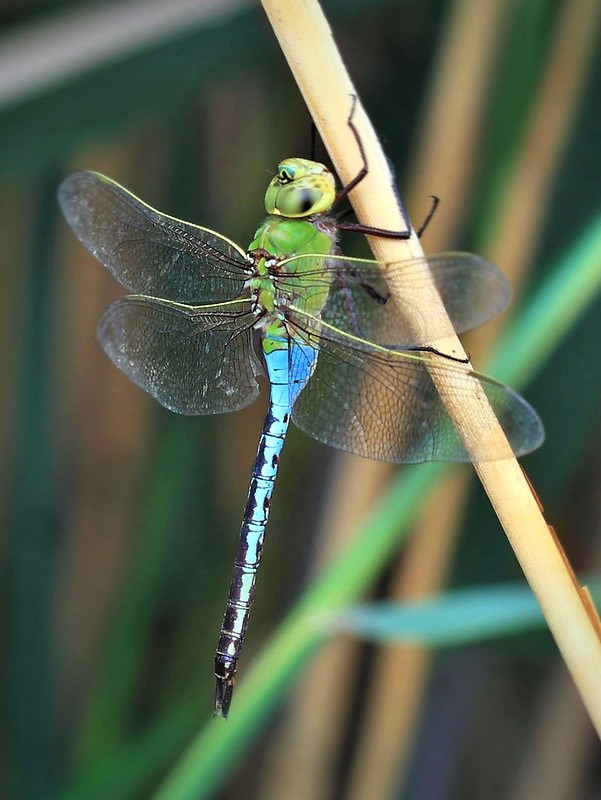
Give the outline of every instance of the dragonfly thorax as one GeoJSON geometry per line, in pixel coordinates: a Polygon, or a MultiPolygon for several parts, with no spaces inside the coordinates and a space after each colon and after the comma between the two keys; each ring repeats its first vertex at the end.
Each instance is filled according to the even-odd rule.
{"type": "MultiPolygon", "coordinates": [[[[263,327],[272,322],[278,327],[282,326],[288,304],[295,301],[300,294],[307,295],[307,282],[303,276],[313,277],[324,268],[325,260],[331,253],[335,246],[336,235],[335,222],[325,214],[311,219],[293,219],[272,214],[267,217],[257,230],[245,256],[251,271],[245,285],[249,289],[255,305],[265,316],[263,327]]],[[[307,305],[306,296],[303,302],[307,311],[318,314],[326,298],[324,291],[318,291],[319,299],[307,305]]]]}
{"type": "Polygon", "coordinates": [[[294,219],[273,215],[269,215],[257,230],[247,252],[247,259],[260,273],[259,260],[264,259],[263,265],[266,271],[276,271],[277,264],[283,259],[302,254],[330,254],[335,246],[336,234],[335,223],[326,215],[319,216],[318,220],[294,219]]]}
{"type": "Polygon", "coordinates": [[[300,218],[330,212],[336,195],[335,180],[331,172],[321,163],[299,158],[289,158],[280,163],[276,174],[268,186],[265,197],[265,205],[267,213],[291,218],[300,218]]]}

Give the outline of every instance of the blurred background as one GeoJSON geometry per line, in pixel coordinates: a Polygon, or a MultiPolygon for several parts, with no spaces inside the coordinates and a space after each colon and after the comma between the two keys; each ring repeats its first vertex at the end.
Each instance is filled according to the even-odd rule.
{"type": "MultiPolygon", "coordinates": [[[[595,735],[545,625],[454,647],[420,648],[400,641],[385,645],[351,635],[326,637],[274,685],[271,702],[238,725],[235,698],[229,721],[212,720],[213,658],[266,397],[234,415],[184,419],[171,414],[133,385],[107,360],[94,335],[105,305],[123,293],[108,273],[79,245],[59,214],[55,192],[61,179],[78,168],[104,172],[156,208],[215,229],[245,246],[261,219],[264,189],[282,157],[310,155],[310,119],[259,5],[239,0],[92,2],[7,1],[0,5],[0,346],[3,380],[0,396],[0,468],[3,638],[0,791],[1,800],[179,798],[403,798],[420,799],[593,798],[601,795],[601,762],[595,735]],[[186,765],[187,785],[171,779],[184,773],[180,757],[196,741],[196,759],[186,765]]],[[[535,336],[534,356],[511,381],[535,406],[546,424],[547,443],[522,462],[576,571],[598,571],[601,543],[601,425],[601,305],[597,294],[601,247],[585,249],[601,213],[601,4],[596,0],[351,0],[323,3],[345,61],[397,173],[400,190],[414,222],[422,221],[433,193],[443,201],[423,240],[427,252],[458,248],[480,253],[499,265],[515,289],[511,311],[467,340],[478,369],[521,311],[532,307],[562,264],[598,274],[572,303],[566,276],[554,334],[544,332],[545,310],[514,345],[515,359],[535,336]]],[[[274,499],[253,615],[239,673],[241,686],[254,661],[311,581],[362,535],[367,554],[381,504],[408,503],[403,481],[422,480],[428,467],[393,468],[334,452],[292,429],[288,437],[274,499]]],[[[386,555],[369,576],[370,598],[403,600],[469,587],[520,581],[522,574],[480,487],[466,466],[452,470],[394,519],[386,555]]],[[[344,239],[344,252],[367,255],[364,243],[344,239]]]]}

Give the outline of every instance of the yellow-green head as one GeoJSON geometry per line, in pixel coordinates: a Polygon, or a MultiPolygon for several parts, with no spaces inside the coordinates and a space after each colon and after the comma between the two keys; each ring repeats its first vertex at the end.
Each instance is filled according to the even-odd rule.
{"type": "Polygon", "coordinates": [[[265,205],[267,213],[292,218],[307,217],[314,214],[327,213],[332,207],[336,194],[335,179],[331,172],[321,163],[299,158],[289,158],[280,163],[276,174],[266,190],[265,205]]]}

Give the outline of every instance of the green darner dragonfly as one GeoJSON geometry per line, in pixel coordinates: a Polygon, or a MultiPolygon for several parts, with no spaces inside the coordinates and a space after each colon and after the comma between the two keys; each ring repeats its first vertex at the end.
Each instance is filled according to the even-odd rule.
{"type": "MultiPolygon", "coordinates": [[[[109,306],[98,325],[98,337],[107,354],[125,374],[173,412],[192,415],[238,411],[258,398],[258,376],[267,376],[270,386],[269,404],[251,480],[215,663],[216,684],[215,715],[227,716],[238,661],[249,617],[274,484],[289,419],[317,440],[361,456],[393,462],[466,461],[470,459],[439,398],[431,376],[444,374],[449,390],[460,400],[478,384],[485,392],[517,457],[540,446],[544,429],[535,411],[513,390],[475,372],[456,359],[437,353],[430,343],[417,342],[388,296],[388,290],[378,263],[336,254],[336,233],[343,225],[328,212],[361,179],[360,175],[336,196],[334,177],[322,163],[292,157],[281,162],[264,198],[267,214],[247,250],[214,231],[161,214],[110,179],[90,171],[73,174],[58,189],[61,208],[74,233],[131,294],[109,306]]],[[[449,253],[387,265],[414,292],[433,279],[457,332],[473,329],[502,311],[510,298],[506,281],[494,266],[473,254],[449,253]]],[[[489,461],[503,456],[491,448],[482,455],[489,461]]],[[[410,236],[382,231],[382,235],[410,236]]]]}

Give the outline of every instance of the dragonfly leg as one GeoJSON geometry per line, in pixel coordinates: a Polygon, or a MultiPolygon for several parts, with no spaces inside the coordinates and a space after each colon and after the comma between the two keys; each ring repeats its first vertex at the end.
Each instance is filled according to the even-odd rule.
{"type": "Polygon", "coordinates": [[[361,287],[368,295],[371,298],[376,302],[381,305],[385,305],[389,301],[390,297],[390,293],[388,291],[385,296],[381,294],[370,284],[362,279],[359,279],[359,284],[361,287]]]}
{"type": "Polygon", "coordinates": [[[354,137],[363,163],[361,168],[352,180],[345,186],[341,190],[336,196],[334,200],[334,206],[340,202],[365,178],[368,173],[368,166],[367,159],[364,147],[356,127],[353,120],[357,99],[357,95],[352,95],[352,104],[347,123],[354,137]]]}
{"type": "MultiPolygon", "coordinates": [[[[389,238],[407,240],[411,235],[411,230],[399,231],[393,231],[376,227],[362,225],[361,223],[351,223],[337,222],[336,226],[338,230],[345,230],[357,233],[376,236],[382,238],[389,238]]],[[[431,194],[432,204],[424,220],[416,232],[416,236],[420,238],[428,227],[433,217],[440,202],[440,197],[431,194]]],[[[353,212],[349,208],[348,213],[353,212]]],[[[343,216],[348,212],[343,212],[343,216]]]]}
{"type": "MultiPolygon", "coordinates": [[[[338,223],[337,228],[343,230],[348,230],[353,232],[385,238],[389,238],[405,240],[411,238],[412,228],[408,215],[397,192],[397,201],[407,227],[406,230],[396,231],[354,223],[338,223]]],[[[352,180],[336,195],[333,205],[336,205],[348,196],[351,191],[365,178],[369,171],[366,153],[361,138],[353,120],[357,100],[357,96],[353,94],[351,108],[347,123],[353,134],[363,163],[361,168],[352,180]]],[[[439,197],[432,196],[433,203],[424,221],[416,233],[419,239],[430,222],[439,203],[439,197]]]]}
{"type": "Polygon", "coordinates": [[[365,280],[358,269],[354,269],[346,274],[338,271],[335,272],[336,280],[339,284],[347,313],[352,325],[353,333],[357,336],[363,338],[363,333],[356,315],[348,280],[349,277],[356,281],[361,288],[365,291],[367,295],[380,305],[384,305],[390,300],[390,293],[388,292],[384,295],[380,294],[370,283],[365,280]]]}
{"type": "Polygon", "coordinates": [[[431,346],[423,345],[425,346],[417,346],[403,347],[402,349],[413,352],[426,352],[434,354],[451,361],[462,364],[467,364],[471,361],[469,355],[464,358],[457,357],[447,353],[445,353],[431,346]]]}
{"type": "MultiPolygon", "coordinates": [[[[390,292],[382,294],[366,280],[358,268],[355,268],[346,273],[357,282],[366,293],[371,298],[381,305],[385,305],[390,300],[390,292]]],[[[344,286],[344,279],[342,275],[337,273],[337,276],[340,283],[344,286]]]]}
{"type": "MultiPolygon", "coordinates": [[[[361,138],[353,120],[357,99],[357,95],[352,95],[352,104],[347,123],[354,137],[363,163],[361,168],[352,180],[336,195],[333,205],[336,205],[349,195],[352,190],[365,178],[369,171],[366,153],[361,138]]],[[[399,196],[396,191],[398,204],[407,227],[405,231],[393,231],[350,223],[339,225],[341,229],[350,230],[369,235],[380,236],[385,238],[408,239],[411,235],[411,227],[410,220],[399,196]]]]}
{"type": "Polygon", "coordinates": [[[312,161],[316,161],[317,137],[317,128],[315,123],[313,119],[311,119],[311,140],[310,157],[312,161]]]}
{"type": "Polygon", "coordinates": [[[432,202],[431,208],[429,210],[424,220],[419,228],[416,232],[417,237],[419,240],[429,225],[437,209],[440,202],[440,198],[435,195],[430,195],[432,202]]]}
{"type": "Polygon", "coordinates": [[[342,295],[347,313],[352,326],[353,332],[356,336],[362,337],[362,332],[357,318],[348,283],[345,281],[343,276],[337,274],[337,280],[340,286],[342,295]]]}

